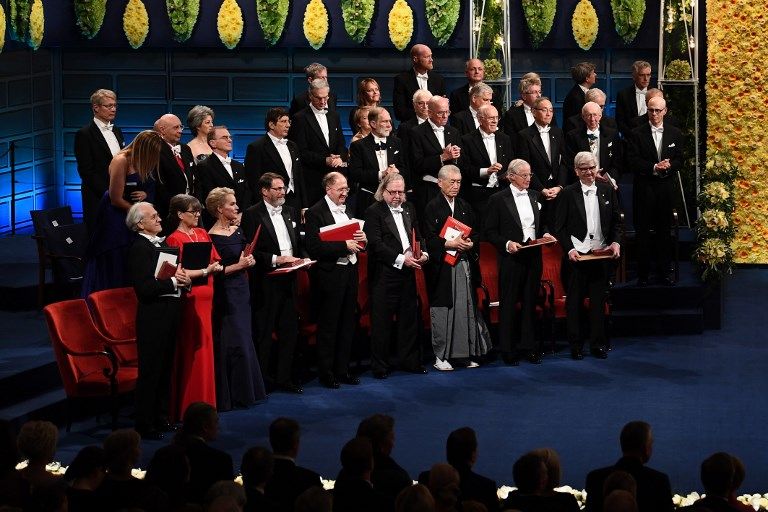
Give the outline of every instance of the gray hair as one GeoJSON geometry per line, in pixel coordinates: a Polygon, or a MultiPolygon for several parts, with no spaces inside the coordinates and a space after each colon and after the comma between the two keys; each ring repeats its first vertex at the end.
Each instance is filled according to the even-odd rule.
{"type": "Polygon", "coordinates": [[[105,89],[98,89],[91,95],[90,100],[92,105],[102,105],[103,99],[110,98],[116,101],[117,98],[115,93],[111,90],[105,89]]]}
{"type": "Polygon", "coordinates": [[[322,71],[327,70],[326,66],[316,62],[313,62],[304,68],[305,74],[307,79],[314,79],[317,74],[322,71]]]}
{"type": "Polygon", "coordinates": [[[578,168],[586,164],[590,164],[597,165],[597,160],[595,156],[592,152],[588,151],[581,151],[575,155],[574,160],[574,168],[578,168]]]}
{"type": "Polygon", "coordinates": [[[309,84],[309,91],[311,92],[316,90],[325,89],[330,89],[328,82],[324,79],[313,79],[309,84]]]}
{"type": "Polygon", "coordinates": [[[526,92],[528,88],[535,85],[542,86],[542,84],[539,74],[532,72],[527,73],[521,78],[519,86],[519,92],[522,94],[526,92]]]}
{"type": "Polygon", "coordinates": [[[423,89],[418,89],[413,95],[412,100],[414,103],[418,101],[430,101],[433,95],[430,91],[423,89]]]}
{"type": "Polygon", "coordinates": [[[590,88],[585,94],[585,99],[587,103],[591,101],[597,103],[598,99],[606,100],[607,96],[601,89],[597,88],[590,88]]]}
{"type": "Polygon", "coordinates": [[[400,181],[405,182],[405,181],[402,175],[398,173],[389,173],[382,179],[374,195],[374,199],[377,201],[383,201],[383,192],[391,182],[400,181]]]}
{"type": "Polygon", "coordinates": [[[448,173],[454,173],[461,174],[460,168],[455,165],[449,164],[441,167],[438,172],[437,177],[439,179],[444,179],[442,180],[448,179],[448,173]]]}
{"type": "Polygon", "coordinates": [[[195,105],[189,112],[187,118],[187,125],[191,130],[193,134],[197,134],[197,130],[204,121],[207,116],[210,116],[213,121],[214,117],[214,111],[209,107],[201,105],[195,105]]]}
{"type": "Polygon", "coordinates": [[[147,202],[137,202],[132,205],[129,209],[125,221],[126,225],[131,231],[138,232],[138,223],[142,221],[144,217],[144,213],[142,210],[147,206],[152,207],[152,204],[147,202]]]}
{"type": "Polygon", "coordinates": [[[487,93],[493,94],[493,89],[486,84],[481,82],[472,87],[469,93],[469,97],[476,97],[481,96],[487,93]]]}
{"type": "Polygon", "coordinates": [[[509,164],[507,170],[507,175],[517,174],[518,170],[524,165],[529,166],[530,168],[530,164],[526,161],[522,159],[513,159],[509,164]]]}

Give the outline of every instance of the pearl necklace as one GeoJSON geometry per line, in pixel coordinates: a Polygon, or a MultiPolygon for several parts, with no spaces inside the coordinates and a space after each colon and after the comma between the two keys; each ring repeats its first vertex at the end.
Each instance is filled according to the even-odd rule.
{"type": "Polygon", "coordinates": [[[186,232],[181,229],[177,229],[182,233],[186,234],[190,241],[194,242],[198,242],[199,241],[198,236],[193,227],[190,231],[191,232],[186,232]],[[193,237],[194,234],[194,239],[193,237]]]}

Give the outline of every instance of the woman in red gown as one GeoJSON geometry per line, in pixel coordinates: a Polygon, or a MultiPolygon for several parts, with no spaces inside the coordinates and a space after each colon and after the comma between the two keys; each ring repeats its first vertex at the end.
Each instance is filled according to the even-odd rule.
{"type": "MultiPolygon", "coordinates": [[[[213,281],[210,274],[221,271],[223,267],[219,264],[220,258],[215,248],[211,245],[209,263],[207,267],[193,270],[184,268],[193,280],[192,288],[185,295],[182,323],[178,336],[170,405],[170,415],[177,421],[181,419],[186,409],[191,403],[201,401],[216,406],[216,400],[212,324],[213,281]],[[195,285],[195,280],[201,279],[204,283],[195,285]]],[[[184,261],[184,249],[186,244],[197,242],[212,242],[205,229],[197,227],[201,211],[201,204],[195,197],[180,193],[171,199],[167,224],[169,228],[177,227],[166,239],[167,245],[179,248],[182,265],[184,261]]]]}

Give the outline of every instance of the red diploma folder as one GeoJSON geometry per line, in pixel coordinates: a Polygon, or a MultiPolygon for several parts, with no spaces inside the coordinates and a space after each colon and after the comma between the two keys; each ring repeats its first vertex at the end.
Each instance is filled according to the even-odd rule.
{"type": "Polygon", "coordinates": [[[422,251],[421,250],[420,243],[417,238],[415,228],[412,228],[411,239],[411,250],[413,258],[417,260],[421,258],[422,251]]]}
{"type": "Polygon", "coordinates": [[[261,231],[262,225],[260,224],[257,229],[255,233],[252,241],[246,245],[243,252],[244,256],[248,256],[252,254],[255,248],[261,231]]]}
{"type": "MultiPolygon", "coordinates": [[[[467,237],[471,234],[472,228],[450,216],[446,220],[440,232],[439,236],[447,241],[452,240],[460,236],[467,237]]],[[[458,251],[454,250],[447,250],[444,255],[444,262],[452,266],[455,266],[459,258],[458,251]]]]}
{"type": "Polygon", "coordinates": [[[526,244],[519,249],[524,249],[538,246],[556,243],[556,239],[549,239],[539,238],[537,239],[533,239],[529,240],[526,244]]]}
{"type": "MultiPolygon", "coordinates": [[[[359,219],[351,219],[346,223],[333,224],[320,228],[319,236],[321,240],[326,242],[354,240],[354,236],[355,232],[362,229],[359,219]]],[[[358,242],[358,244],[365,248],[365,242],[358,242]]]]}
{"type": "Polygon", "coordinates": [[[167,261],[163,261],[156,275],[156,280],[161,280],[168,279],[175,276],[177,267],[173,265],[167,261]]]}

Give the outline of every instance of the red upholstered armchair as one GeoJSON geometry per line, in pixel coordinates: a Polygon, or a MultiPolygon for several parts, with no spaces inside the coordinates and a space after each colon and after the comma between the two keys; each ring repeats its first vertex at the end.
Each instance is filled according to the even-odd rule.
{"type": "Polygon", "coordinates": [[[67,432],[71,427],[72,416],[71,411],[74,400],[88,398],[109,397],[111,401],[112,425],[115,429],[118,412],[118,395],[135,390],[138,373],[137,367],[121,367],[110,347],[112,341],[99,332],[94,323],[86,303],[84,299],[74,299],[51,304],[43,308],[57,363],[67,398],[67,432]]]}
{"type": "Polygon", "coordinates": [[[138,362],[135,321],[138,302],[134,289],[129,287],[98,291],[90,294],[87,299],[97,328],[104,335],[118,359],[120,366],[137,366],[138,362]]]}

